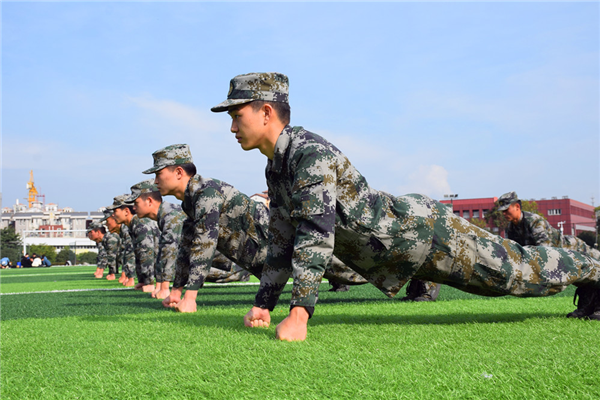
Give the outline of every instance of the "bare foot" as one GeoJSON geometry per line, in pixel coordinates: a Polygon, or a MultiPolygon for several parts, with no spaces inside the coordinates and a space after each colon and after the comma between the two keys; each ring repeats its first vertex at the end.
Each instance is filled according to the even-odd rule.
{"type": "Polygon", "coordinates": [[[161,289],[161,290],[157,292],[155,297],[158,299],[166,299],[170,294],[170,290],[168,289],[161,289]]]}
{"type": "Polygon", "coordinates": [[[122,283],[127,280],[127,278],[125,274],[126,273],[122,273],[118,281],[120,283],[122,283]]]}
{"type": "Polygon", "coordinates": [[[142,290],[142,288],[144,285],[143,283],[139,283],[139,282],[135,285],[134,289],[137,290],[142,290]]]}
{"type": "Polygon", "coordinates": [[[106,279],[109,280],[114,280],[116,279],[115,274],[110,274],[106,276],[106,279]]]}
{"type": "MultiPolygon", "coordinates": [[[[150,284],[148,285],[143,285],[141,288],[142,291],[146,293],[151,293],[154,289],[154,285],[150,284]]],[[[139,290],[138,288],[137,290],[139,290]]]]}
{"type": "Polygon", "coordinates": [[[133,287],[135,286],[135,282],[133,276],[132,278],[128,278],[123,284],[127,287],[133,287]]]}

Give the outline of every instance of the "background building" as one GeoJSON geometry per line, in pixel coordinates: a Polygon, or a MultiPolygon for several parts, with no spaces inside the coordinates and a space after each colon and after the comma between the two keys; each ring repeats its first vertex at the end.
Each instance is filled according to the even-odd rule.
{"type": "MultiPolygon", "coordinates": [[[[577,235],[584,231],[595,232],[596,222],[594,207],[590,205],[574,200],[565,196],[560,199],[554,197],[548,200],[543,198],[538,200],[532,199],[528,201],[535,201],[538,207],[538,211],[541,212],[551,225],[560,230],[562,225],[564,235],[577,235]]],[[[494,207],[497,197],[491,197],[487,198],[443,200],[441,202],[445,204],[451,205],[455,214],[469,220],[475,218],[484,219],[484,215],[494,207]]],[[[504,231],[500,232],[499,228],[488,223],[487,225],[491,232],[504,236],[504,231]]]]}

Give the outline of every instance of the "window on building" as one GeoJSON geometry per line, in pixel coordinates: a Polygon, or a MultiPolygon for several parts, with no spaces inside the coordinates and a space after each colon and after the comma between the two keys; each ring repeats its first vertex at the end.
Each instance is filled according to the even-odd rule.
{"type": "Polygon", "coordinates": [[[460,211],[454,211],[454,213],[455,215],[460,217],[460,211]]]}
{"type": "Polygon", "coordinates": [[[480,218],[480,214],[479,210],[473,210],[473,218],[480,218]]]}
{"type": "Polygon", "coordinates": [[[484,217],[488,214],[489,210],[490,209],[484,209],[482,213],[482,218],[486,218],[484,217]]]}
{"type": "Polygon", "coordinates": [[[464,210],[463,213],[463,218],[468,219],[470,218],[470,211],[468,210],[464,210]]]}
{"type": "Polygon", "coordinates": [[[549,209],[548,211],[548,215],[560,215],[562,214],[561,209],[549,209]]]}

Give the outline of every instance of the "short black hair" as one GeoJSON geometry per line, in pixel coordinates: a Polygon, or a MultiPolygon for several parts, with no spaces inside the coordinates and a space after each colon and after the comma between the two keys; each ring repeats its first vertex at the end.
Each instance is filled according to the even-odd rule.
{"type": "Polygon", "coordinates": [[[170,171],[174,171],[177,167],[181,167],[187,175],[191,177],[197,174],[197,170],[195,164],[193,163],[186,163],[184,164],[167,166],[166,168],[169,168],[170,171]]]}
{"type": "Polygon", "coordinates": [[[133,207],[133,205],[123,205],[117,208],[125,208],[129,209],[130,213],[133,215],[137,214],[136,213],[133,207]]]}
{"type": "Polygon", "coordinates": [[[151,198],[159,203],[162,202],[162,197],[159,191],[155,191],[147,193],[143,193],[139,196],[144,200],[148,199],[146,198],[151,198]]]}
{"type": "Polygon", "coordinates": [[[255,100],[250,103],[254,112],[257,112],[264,104],[268,104],[275,110],[280,121],[286,125],[290,124],[291,113],[291,109],[289,103],[269,101],[259,100],[255,100]]]}

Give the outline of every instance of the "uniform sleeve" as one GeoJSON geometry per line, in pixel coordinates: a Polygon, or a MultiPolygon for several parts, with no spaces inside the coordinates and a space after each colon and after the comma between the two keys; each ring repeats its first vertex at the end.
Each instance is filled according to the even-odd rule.
{"type": "Polygon", "coordinates": [[[175,263],[175,276],[173,282],[173,287],[180,288],[186,285],[189,279],[190,261],[190,250],[192,243],[191,239],[194,232],[194,221],[188,217],[183,224],[180,242],[175,263]]]}
{"type": "Polygon", "coordinates": [[[107,242],[106,249],[106,257],[107,267],[116,269],[117,265],[117,258],[119,250],[120,245],[120,241],[117,235],[111,235],[110,236],[107,242]]]}
{"type": "Polygon", "coordinates": [[[172,272],[178,253],[179,242],[181,235],[181,222],[177,225],[177,218],[173,217],[168,220],[160,233],[156,270],[156,277],[158,282],[171,281],[172,279],[172,272]]]}
{"type": "MultiPolygon", "coordinates": [[[[291,306],[314,307],[317,301],[318,289],[324,272],[332,257],[335,237],[336,175],[335,161],[326,153],[321,153],[317,150],[303,152],[290,168],[293,171],[290,218],[295,227],[293,235],[293,242],[286,236],[286,247],[289,251],[290,244],[293,243],[291,261],[293,284],[291,306]]],[[[277,282],[282,282],[279,277],[277,282]]]]}
{"type": "Polygon", "coordinates": [[[217,247],[219,228],[219,223],[220,213],[224,200],[220,193],[215,188],[207,188],[196,203],[195,208],[195,217],[193,223],[193,229],[191,235],[189,244],[189,275],[187,285],[187,289],[194,290],[200,289],[203,285],[204,281],[210,270],[213,257],[217,247]]]}
{"type": "Polygon", "coordinates": [[[103,242],[101,242],[97,244],[98,253],[97,260],[97,267],[101,269],[105,269],[107,267],[106,252],[105,246],[103,242]]]}
{"type": "Polygon", "coordinates": [[[552,228],[548,222],[548,221],[542,218],[537,218],[531,225],[533,239],[536,246],[553,247],[552,238],[552,228]]]}
{"type": "Polygon", "coordinates": [[[138,276],[138,281],[146,285],[152,284],[154,269],[154,264],[156,260],[155,235],[156,235],[155,226],[153,228],[152,224],[139,222],[134,229],[134,249],[136,260],[136,272],[138,276]]]}
{"type": "Polygon", "coordinates": [[[295,229],[284,216],[289,214],[271,199],[270,206],[269,239],[267,259],[262,272],[260,286],[256,296],[254,306],[271,310],[273,310],[288,280],[292,274],[292,257],[294,246],[295,229]]]}

